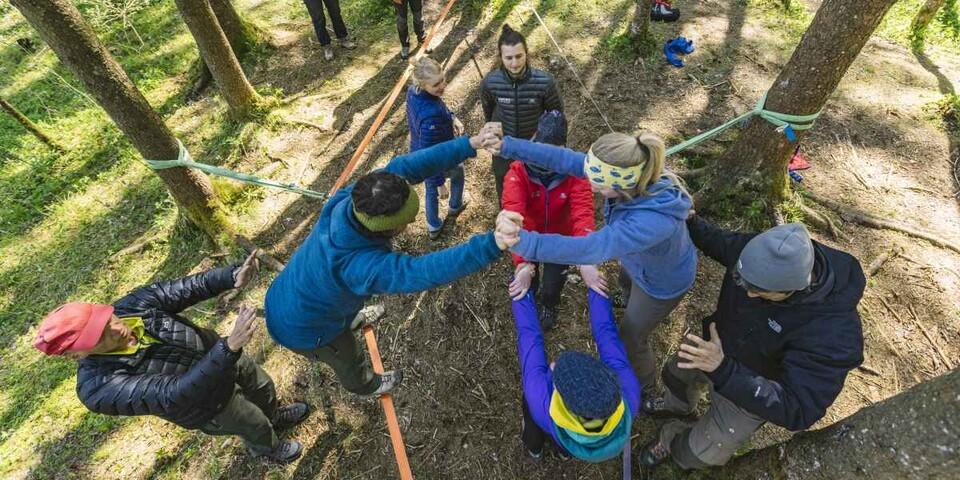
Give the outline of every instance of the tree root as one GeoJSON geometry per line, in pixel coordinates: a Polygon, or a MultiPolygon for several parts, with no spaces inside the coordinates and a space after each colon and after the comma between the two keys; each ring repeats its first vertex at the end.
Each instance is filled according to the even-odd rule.
{"type": "Polygon", "coordinates": [[[897,246],[890,250],[879,256],[870,264],[865,273],[867,277],[873,277],[879,270],[887,261],[896,257],[903,252],[903,247],[897,246]]]}
{"type": "Polygon", "coordinates": [[[237,244],[249,252],[253,252],[254,250],[258,250],[257,258],[266,265],[277,272],[281,272],[285,268],[285,264],[266,252],[262,249],[260,249],[249,239],[238,234],[236,237],[237,244]]]}
{"type": "Polygon", "coordinates": [[[688,182],[698,179],[706,175],[709,167],[699,167],[701,168],[690,169],[677,174],[684,180],[688,182]]]}
{"type": "Polygon", "coordinates": [[[835,239],[841,239],[849,242],[849,238],[836,225],[829,216],[821,213],[806,205],[801,202],[801,207],[805,220],[818,229],[827,232],[835,239]]]}
{"type": "Polygon", "coordinates": [[[108,261],[113,262],[118,260],[123,257],[134,253],[138,253],[146,249],[149,245],[162,238],[162,233],[156,233],[140,240],[131,245],[120,250],[109,257],[108,261]]]}
{"type": "Polygon", "coordinates": [[[864,212],[857,210],[830,199],[825,198],[806,190],[803,194],[817,202],[838,212],[844,220],[851,221],[871,228],[893,230],[918,238],[923,239],[939,247],[951,250],[960,254],[960,246],[930,233],[918,230],[912,227],[894,222],[878,218],[864,212]]]}

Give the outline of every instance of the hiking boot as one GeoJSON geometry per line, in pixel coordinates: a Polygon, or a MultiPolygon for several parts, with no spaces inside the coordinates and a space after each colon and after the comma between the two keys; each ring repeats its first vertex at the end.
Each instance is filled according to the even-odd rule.
{"type": "Polygon", "coordinates": [[[378,320],[384,316],[385,312],[385,308],[380,304],[373,304],[365,307],[358,312],[351,324],[351,330],[358,330],[365,326],[374,324],[378,320]]]}
{"type": "Polygon", "coordinates": [[[302,452],[302,447],[301,443],[295,440],[283,440],[275,447],[273,451],[261,456],[269,460],[281,463],[289,463],[299,458],[302,452]]]}
{"type": "Polygon", "coordinates": [[[400,55],[402,59],[408,59],[410,54],[410,50],[408,46],[402,46],[401,48],[400,55]]]}
{"type": "Polygon", "coordinates": [[[397,370],[395,371],[388,371],[379,375],[380,381],[380,386],[373,392],[362,396],[366,397],[373,397],[382,395],[390,392],[398,386],[399,386],[402,381],[403,377],[402,371],[397,370]]]}
{"type": "Polygon", "coordinates": [[[540,306],[539,318],[542,329],[545,331],[553,329],[559,322],[557,311],[557,307],[540,306]]]}
{"type": "Polygon", "coordinates": [[[638,458],[638,464],[642,467],[653,467],[662,463],[667,460],[670,456],[669,448],[662,443],[658,438],[643,447],[638,458]]]}
{"type": "Polygon", "coordinates": [[[674,417],[679,418],[685,418],[693,416],[693,412],[678,411],[667,409],[665,398],[662,396],[657,396],[655,397],[647,397],[643,399],[640,405],[640,409],[644,414],[655,417],[662,418],[674,417]]]}
{"type": "Polygon", "coordinates": [[[652,21],[669,22],[674,22],[678,20],[680,16],[680,10],[673,7],[669,1],[665,0],[654,0],[654,4],[650,13],[650,17],[652,21]]]}
{"type": "Polygon", "coordinates": [[[342,38],[344,39],[339,39],[339,43],[342,48],[349,50],[355,49],[358,46],[355,42],[348,38],[342,38]]]}
{"type": "Polygon", "coordinates": [[[275,429],[282,429],[294,426],[306,419],[310,412],[310,408],[308,404],[304,402],[294,402],[294,403],[281,407],[277,411],[272,422],[275,429]]]}
{"type": "Polygon", "coordinates": [[[323,46],[323,54],[324,58],[326,61],[330,61],[334,59],[334,54],[333,47],[329,45],[325,45],[327,46],[323,46]]]}

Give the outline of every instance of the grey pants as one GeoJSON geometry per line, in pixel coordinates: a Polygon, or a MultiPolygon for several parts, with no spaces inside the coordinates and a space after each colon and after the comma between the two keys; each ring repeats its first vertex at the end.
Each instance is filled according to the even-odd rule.
{"type": "Polygon", "coordinates": [[[630,289],[625,316],[620,328],[620,336],[624,344],[627,354],[635,373],[645,390],[656,384],[656,364],[654,352],[650,346],[648,339],[653,330],[669,316],[682,299],[684,294],[672,299],[664,300],[653,298],[628,279],[625,274],[621,274],[621,285],[628,284],[630,289]]]}
{"type": "Polygon", "coordinates": [[[712,384],[704,373],[695,369],[680,369],[677,365],[678,357],[674,354],[663,368],[666,407],[671,411],[690,413],[695,409],[704,389],[709,386],[710,406],[706,414],[691,425],[681,421],[672,421],[663,426],[660,433],[660,442],[668,447],[675,462],[684,469],[693,469],[724,465],[765,421],[759,417],[740,408],[730,400],[715,391],[712,384]]]}
{"type": "Polygon", "coordinates": [[[375,374],[365,362],[365,358],[362,353],[352,330],[347,329],[326,345],[318,346],[311,350],[292,350],[312,361],[323,362],[332,368],[341,384],[348,391],[361,395],[372,394],[380,385],[380,376],[375,374]]]}
{"type": "Polygon", "coordinates": [[[272,452],[279,441],[271,422],[277,412],[277,401],[275,387],[271,378],[263,369],[247,356],[243,354],[237,362],[238,371],[234,395],[230,399],[224,410],[199,429],[210,435],[237,435],[241,437],[245,445],[253,455],[263,455],[272,452]]]}

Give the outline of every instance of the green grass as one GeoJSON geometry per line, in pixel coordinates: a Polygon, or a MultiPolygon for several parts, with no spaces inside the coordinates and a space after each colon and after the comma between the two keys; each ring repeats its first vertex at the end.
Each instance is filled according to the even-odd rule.
{"type": "MultiPolygon", "coordinates": [[[[940,48],[955,53],[960,53],[960,8],[955,0],[947,0],[945,4],[930,23],[924,38],[924,45],[940,48]]],[[[891,7],[875,33],[878,36],[906,47],[911,47],[911,36],[910,25],[917,12],[926,0],[900,0],[891,7]]]]}

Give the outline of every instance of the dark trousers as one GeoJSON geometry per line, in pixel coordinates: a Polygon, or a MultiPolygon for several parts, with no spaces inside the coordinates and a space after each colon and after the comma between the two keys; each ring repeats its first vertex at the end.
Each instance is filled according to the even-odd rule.
{"type": "Polygon", "coordinates": [[[422,15],[422,0],[401,0],[399,4],[394,3],[396,14],[397,29],[400,42],[402,46],[409,47],[408,34],[407,11],[408,6],[413,15],[413,22],[414,30],[418,40],[422,40],[425,36],[422,15]]]}
{"type": "Polygon", "coordinates": [[[326,345],[318,346],[311,350],[293,350],[298,354],[302,355],[312,361],[318,361],[326,364],[332,368],[341,384],[345,389],[355,394],[364,395],[373,393],[380,385],[380,376],[375,374],[369,366],[365,364],[365,358],[359,347],[353,331],[348,329],[343,332],[326,345]]]}
{"type": "Polygon", "coordinates": [[[546,439],[546,433],[534,422],[524,395],[521,394],[521,402],[523,415],[521,429],[521,439],[525,447],[530,451],[536,453],[542,453],[546,439]]]}
{"type": "Polygon", "coordinates": [[[541,263],[537,265],[538,273],[534,278],[531,287],[535,293],[538,305],[550,308],[555,309],[559,306],[561,299],[561,295],[566,279],[565,270],[568,266],[556,264],[541,263]]]}
{"type": "Polygon", "coordinates": [[[306,7],[311,17],[314,28],[318,39],[321,45],[325,46],[331,44],[332,40],[326,28],[326,19],[324,13],[324,4],[329,13],[334,31],[338,39],[346,39],[348,35],[347,29],[342,18],[340,9],[339,0],[303,0],[306,7]]]}
{"type": "Polygon", "coordinates": [[[263,369],[247,356],[243,354],[238,361],[237,366],[238,370],[235,391],[224,410],[199,429],[205,433],[212,435],[239,435],[248,449],[254,455],[263,455],[269,453],[275,448],[279,441],[273,427],[272,422],[277,410],[277,401],[275,387],[271,378],[263,369]]]}
{"type": "Polygon", "coordinates": [[[512,160],[498,156],[494,156],[492,160],[492,170],[494,177],[497,194],[498,205],[502,206],[502,199],[504,178],[509,169],[512,160]]]}

